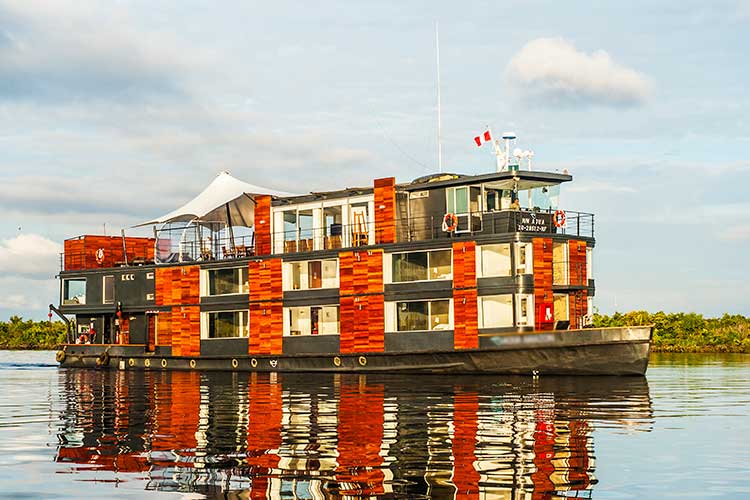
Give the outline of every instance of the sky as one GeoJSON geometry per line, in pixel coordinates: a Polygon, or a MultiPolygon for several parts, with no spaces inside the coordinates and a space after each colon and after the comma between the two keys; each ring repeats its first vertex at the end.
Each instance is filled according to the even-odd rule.
{"type": "Polygon", "coordinates": [[[449,2],[431,1],[326,2],[94,1],[84,0],[0,1],[0,321],[13,314],[39,319],[46,317],[47,304],[58,302],[59,253],[64,239],[82,234],[144,234],[130,226],[172,210],[193,197],[223,169],[241,180],[295,193],[371,184],[373,178],[395,176],[400,183],[437,171],[435,22],[439,25],[441,70],[443,158],[445,171],[474,174],[494,171],[494,158],[488,148],[477,148],[472,138],[489,126],[495,131],[514,130],[521,148],[535,150],[534,169],[570,171],[575,180],[562,188],[561,208],[595,213],[596,308],[605,313],[638,309],[699,312],[708,315],[750,312],[750,100],[746,96],[750,73],[750,0],[590,2],[528,1],[449,2]]]}

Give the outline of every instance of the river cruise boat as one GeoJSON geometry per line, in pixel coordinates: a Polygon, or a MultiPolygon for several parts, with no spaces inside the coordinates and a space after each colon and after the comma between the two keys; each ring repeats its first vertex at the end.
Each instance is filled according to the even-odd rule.
{"type": "Polygon", "coordinates": [[[569,173],[531,170],[531,152],[517,152],[514,165],[508,140],[495,172],[478,175],[434,174],[399,184],[394,178],[375,179],[371,185],[302,194],[286,193],[242,182],[223,171],[203,192],[179,209],[140,225],[153,227],[153,237],[85,235],[66,240],[61,261],[59,307],[49,306],[70,324],[69,339],[56,356],[62,366],[131,369],[223,370],[273,372],[386,372],[643,375],[647,369],[651,327],[590,328],[595,283],[591,272],[594,247],[594,215],[559,206],[560,187],[573,179],[569,173]]]}

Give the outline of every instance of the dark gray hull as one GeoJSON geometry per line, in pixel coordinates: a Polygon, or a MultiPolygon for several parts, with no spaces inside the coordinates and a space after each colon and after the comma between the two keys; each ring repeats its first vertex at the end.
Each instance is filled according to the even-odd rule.
{"type": "Polygon", "coordinates": [[[341,353],[279,356],[237,354],[233,356],[203,356],[195,358],[171,356],[166,348],[154,353],[144,353],[144,346],[94,345],[66,345],[62,367],[164,370],[202,370],[274,372],[415,373],[561,375],[645,375],[650,350],[651,326],[568,331],[520,333],[480,336],[480,349],[452,351],[430,351],[387,353],[341,353]]]}

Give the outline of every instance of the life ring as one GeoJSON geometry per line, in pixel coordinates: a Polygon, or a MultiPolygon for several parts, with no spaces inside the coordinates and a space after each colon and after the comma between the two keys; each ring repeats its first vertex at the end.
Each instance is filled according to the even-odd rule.
{"type": "Polygon", "coordinates": [[[190,367],[191,368],[195,368],[196,366],[196,361],[193,359],[191,359],[189,363],[190,367]]]}
{"type": "Polygon", "coordinates": [[[452,232],[456,230],[458,226],[458,217],[453,213],[446,213],[443,218],[442,224],[442,228],[443,232],[452,232]]]}
{"type": "Polygon", "coordinates": [[[66,357],[66,354],[64,350],[58,350],[56,354],[56,361],[59,363],[63,363],[66,357]]]}
{"type": "Polygon", "coordinates": [[[333,359],[333,363],[336,367],[340,367],[342,363],[342,361],[340,357],[339,356],[335,356],[333,359]]]}
{"type": "Polygon", "coordinates": [[[96,366],[100,367],[109,365],[110,358],[109,353],[105,351],[105,352],[101,353],[96,360],[96,366]]]}
{"type": "Polygon", "coordinates": [[[103,264],[105,257],[105,252],[104,248],[100,248],[96,250],[95,255],[96,261],[99,265],[103,264]]]}
{"type": "Polygon", "coordinates": [[[231,362],[232,367],[236,369],[238,366],[238,360],[236,359],[232,359],[231,362]]]}
{"type": "Polygon", "coordinates": [[[162,358],[161,363],[162,368],[166,368],[167,366],[167,360],[162,358]]]}
{"type": "Polygon", "coordinates": [[[256,368],[258,364],[258,363],[257,359],[253,358],[251,360],[251,366],[254,368],[256,368]]]}
{"type": "Polygon", "coordinates": [[[367,365],[367,360],[365,356],[360,356],[358,359],[358,363],[363,367],[367,365]]]}
{"type": "Polygon", "coordinates": [[[558,228],[561,228],[565,226],[566,220],[566,215],[565,211],[561,210],[556,210],[553,216],[553,221],[554,225],[558,228]]]}

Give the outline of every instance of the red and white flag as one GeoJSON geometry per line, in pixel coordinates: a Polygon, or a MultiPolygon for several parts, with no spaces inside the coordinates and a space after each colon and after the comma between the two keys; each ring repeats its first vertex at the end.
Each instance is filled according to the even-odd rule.
{"type": "Polygon", "coordinates": [[[481,135],[476,136],[474,139],[475,142],[478,147],[482,146],[483,142],[489,142],[493,139],[491,139],[491,134],[489,130],[487,130],[481,135]]]}

